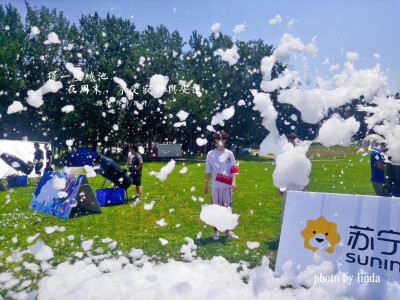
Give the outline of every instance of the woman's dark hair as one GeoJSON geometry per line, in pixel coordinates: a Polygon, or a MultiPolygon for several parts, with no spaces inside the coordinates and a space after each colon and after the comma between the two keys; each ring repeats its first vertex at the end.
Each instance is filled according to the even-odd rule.
{"type": "Polygon", "coordinates": [[[291,133],[287,135],[287,139],[294,140],[299,137],[297,135],[297,134],[293,132],[291,132],[291,133]]]}
{"type": "Polygon", "coordinates": [[[227,140],[229,137],[229,133],[228,135],[225,131],[221,130],[222,131],[216,131],[213,135],[213,137],[214,139],[220,136],[225,137],[227,140]]]}

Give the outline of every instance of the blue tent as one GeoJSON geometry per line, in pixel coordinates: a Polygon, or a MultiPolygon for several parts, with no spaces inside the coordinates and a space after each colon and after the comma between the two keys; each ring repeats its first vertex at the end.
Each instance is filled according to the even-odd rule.
{"type": "Polygon", "coordinates": [[[98,156],[98,153],[90,150],[91,149],[85,148],[79,148],[76,152],[72,152],[69,154],[68,165],[68,166],[73,167],[77,167],[87,165],[92,165],[93,160],[98,156]]]}

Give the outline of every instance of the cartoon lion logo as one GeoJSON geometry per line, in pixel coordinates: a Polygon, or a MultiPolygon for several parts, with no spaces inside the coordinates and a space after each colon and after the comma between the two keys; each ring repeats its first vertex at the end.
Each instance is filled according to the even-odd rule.
{"type": "Polygon", "coordinates": [[[316,220],[308,220],[306,228],[301,232],[301,234],[305,240],[304,247],[314,252],[319,249],[323,249],[329,253],[334,253],[335,251],[336,244],[340,242],[341,238],[337,231],[337,223],[329,222],[322,216],[316,220]]]}

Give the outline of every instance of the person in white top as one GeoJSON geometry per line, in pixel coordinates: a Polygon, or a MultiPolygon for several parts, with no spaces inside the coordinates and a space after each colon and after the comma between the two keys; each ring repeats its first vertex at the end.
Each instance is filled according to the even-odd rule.
{"type": "Polygon", "coordinates": [[[125,165],[126,167],[130,166],[132,162],[133,154],[128,150],[126,165],[125,165]]]}
{"type": "MultiPolygon", "coordinates": [[[[225,145],[229,137],[227,133],[223,131],[217,131],[213,136],[217,146],[215,149],[208,152],[206,160],[206,166],[205,187],[204,192],[208,195],[210,178],[212,172],[211,187],[211,200],[213,204],[229,207],[232,205],[232,195],[236,188],[236,176],[239,175],[238,169],[235,162],[235,158],[233,152],[225,148],[225,145]]],[[[239,238],[231,231],[227,230],[224,234],[228,237],[239,238]]],[[[218,229],[214,227],[214,240],[218,240],[219,236],[218,229]]]]}

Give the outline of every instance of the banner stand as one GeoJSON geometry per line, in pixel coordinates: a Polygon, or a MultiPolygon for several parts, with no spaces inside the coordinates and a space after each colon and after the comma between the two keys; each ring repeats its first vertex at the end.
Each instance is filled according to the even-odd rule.
{"type": "Polygon", "coordinates": [[[54,216],[64,219],[74,218],[80,216],[92,214],[102,213],[100,206],[85,175],[79,174],[70,174],[55,172],[45,172],[36,190],[33,198],[30,204],[29,208],[54,216]],[[65,186],[62,190],[58,187],[64,185],[59,182],[65,182],[65,186]]]}

